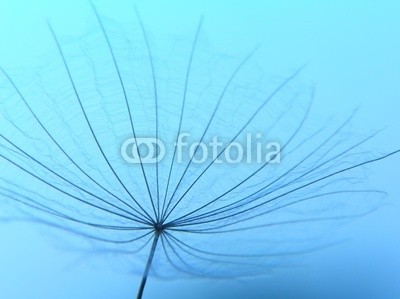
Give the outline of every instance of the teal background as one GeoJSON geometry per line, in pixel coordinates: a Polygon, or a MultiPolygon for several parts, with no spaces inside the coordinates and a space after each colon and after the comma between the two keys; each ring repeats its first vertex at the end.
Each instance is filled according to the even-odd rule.
{"type": "MultiPolygon", "coordinates": [[[[267,73],[279,73],[309,62],[302,79],[316,86],[315,110],[322,115],[344,115],[357,106],[361,107],[354,125],[354,131],[367,133],[374,129],[387,128],[375,139],[372,150],[381,153],[400,148],[399,132],[400,124],[400,3],[396,1],[249,1],[135,1],[149,30],[155,35],[180,33],[191,34],[195,29],[200,16],[205,15],[204,32],[216,51],[236,54],[247,51],[260,42],[262,46],[255,59],[267,73]]],[[[355,245],[338,251],[327,259],[316,259],[314,273],[299,269],[271,277],[237,281],[188,280],[166,281],[150,278],[145,294],[145,298],[304,298],[360,298],[393,299],[400,298],[400,196],[399,177],[400,156],[370,166],[368,175],[371,186],[389,192],[386,206],[344,230],[358,237],[355,245]]],[[[139,281],[139,276],[118,271],[108,266],[112,260],[101,263],[87,259],[84,253],[71,250],[68,245],[55,243],[45,230],[28,224],[2,223],[0,227],[0,298],[10,299],[113,298],[133,298],[139,281]]],[[[48,17],[60,33],[67,35],[81,34],[92,14],[86,1],[0,1],[0,64],[7,69],[20,69],[32,67],[53,46],[45,21],[48,17]]],[[[130,1],[94,1],[102,14],[111,18],[124,20],[133,16],[133,10],[130,1]]]]}

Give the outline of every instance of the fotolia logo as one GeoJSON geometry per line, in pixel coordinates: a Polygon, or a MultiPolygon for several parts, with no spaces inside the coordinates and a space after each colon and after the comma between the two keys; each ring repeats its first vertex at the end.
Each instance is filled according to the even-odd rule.
{"type": "MultiPolygon", "coordinates": [[[[225,163],[229,164],[250,163],[266,163],[275,164],[280,163],[281,155],[281,145],[277,142],[266,142],[262,140],[262,134],[258,133],[253,136],[253,134],[247,134],[244,142],[242,143],[236,141],[227,143],[222,142],[218,136],[214,136],[210,142],[198,141],[191,143],[187,140],[191,137],[189,133],[180,133],[171,150],[175,156],[174,161],[177,163],[189,163],[199,164],[204,163],[208,160],[218,164],[225,163]]],[[[141,137],[139,138],[130,138],[124,141],[121,147],[121,155],[126,162],[133,164],[153,164],[161,162],[166,156],[167,147],[162,140],[152,137],[141,137]]]]}

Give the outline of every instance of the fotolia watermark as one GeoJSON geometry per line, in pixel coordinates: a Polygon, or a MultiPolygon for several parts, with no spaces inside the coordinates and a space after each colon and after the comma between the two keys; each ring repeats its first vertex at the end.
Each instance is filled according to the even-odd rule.
{"type": "MultiPolygon", "coordinates": [[[[279,142],[267,142],[262,139],[262,134],[247,134],[245,140],[242,142],[235,141],[226,143],[222,142],[218,136],[214,136],[211,141],[207,142],[197,141],[192,143],[188,141],[190,137],[190,133],[182,133],[178,135],[177,141],[173,145],[172,152],[175,153],[175,163],[186,163],[190,161],[195,164],[205,163],[207,160],[212,161],[217,164],[226,163],[230,164],[247,163],[265,163],[276,164],[280,163],[281,155],[281,147],[279,142]]],[[[124,141],[121,147],[121,155],[126,162],[133,164],[154,164],[160,162],[165,158],[167,151],[166,145],[162,140],[151,137],[142,137],[138,138],[130,138],[124,141]]]]}

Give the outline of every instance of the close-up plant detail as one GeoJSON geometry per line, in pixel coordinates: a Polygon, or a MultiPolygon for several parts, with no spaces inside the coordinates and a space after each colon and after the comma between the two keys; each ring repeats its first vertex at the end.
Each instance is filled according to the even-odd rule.
{"type": "Polygon", "coordinates": [[[200,17],[190,34],[167,36],[150,31],[139,9],[132,5],[130,25],[107,18],[95,3],[89,3],[91,14],[88,28],[81,37],[60,35],[56,20],[47,20],[49,43],[46,63],[32,69],[13,70],[0,64],[0,207],[17,208],[17,216],[8,215],[11,221],[25,221],[71,234],[106,252],[114,252],[129,270],[141,275],[140,285],[132,287],[132,298],[146,298],[146,283],[149,278],[207,278],[224,279],[260,277],[295,267],[307,266],[307,257],[350,241],[345,237],[331,233],[338,224],[344,225],[377,211],[386,201],[386,190],[377,190],[367,179],[370,169],[384,160],[390,160],[400,152],[399,148],[378,148],[371,145],[382,132],[380,125],[367,135],[357,132],[353,122],[359,113],[358,109],[338,115],[321,115],[314,107],[319,88],[301,78],[308,65],[296,65],[282,75],[259,67],[254,57],[265,45],[249,45],[247,52],[240,55],[214,50],[207,38],[207,15],[200,17]]]}

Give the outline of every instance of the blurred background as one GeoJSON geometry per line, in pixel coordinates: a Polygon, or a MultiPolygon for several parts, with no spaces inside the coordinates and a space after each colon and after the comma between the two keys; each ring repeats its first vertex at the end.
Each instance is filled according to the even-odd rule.
{"type": "MultiPolygon", "coordinates": [[[[201,14],[205,16],[203,30],[214,51],[231,54],[244,53],[261,42],[261,48],[256,55],[257,64],[268,73],[279,74],[308,62],[301,80],[316,87],[314,111],[322,115],[348,115],[356,106],[361,107],[354,122],[354,132],[367,134],[375,129],[386,128],[374,141],[372,151],[382,154],[400,148],[400,3],[396,1],[266,1],[257,0],[237,1],[176,1],[97,1],[93,1],[101,14],[115,21],[127,20],[133,16],[132,2],[137,6],[149,31],[154,36],[185,34],[189,36],[194,32],[201,14]]],[[[286,270],[273,276],[254,279],[221,280],[199,279],[166,281],[150,277],[145,293],[145,298],[355,298],[400,299],[400,154],[368,167],[368,185],[388,193],[386,204],[375,213],[336,229],[345,236],[351,236],[352,242],[325,254],[319,253],[306,268],[286,270]]],[[[106,262],[88,258],[85,253],[69,248],[67,244],[58,244],[45,230],[29,224],[2,222],[0,226],[0,298],[8,299],[117,298],[134,298],[140,279],[138,275],[114,269],[111,257],[106,262]]],[[[88,29],[88,22],[93,16],[88,2],[75,0],[45,1],[0,0],[0,64],[7,69],[32,68],[53,46],[45,20],[49,18],[60,35],[80,36],[88,29]]]]}

